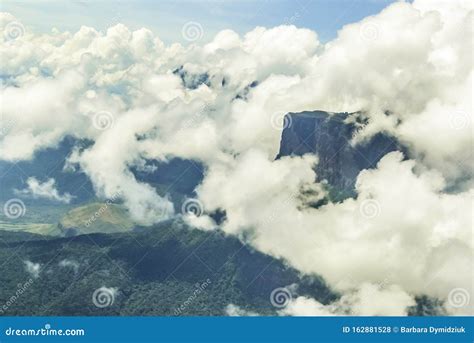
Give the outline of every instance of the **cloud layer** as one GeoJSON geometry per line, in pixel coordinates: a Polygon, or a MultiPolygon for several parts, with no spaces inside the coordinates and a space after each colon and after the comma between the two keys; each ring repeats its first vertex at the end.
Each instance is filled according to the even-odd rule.
{"type": "Polygon", "coordinates": [[[66,193],[61,195],[55,186],[55,181],[52,177],[46,181],[42,183],[34,177],[31,177],[26,180],[27,188],[20,190],[16,190],[16,193],[21,195],[30,196],[34,198],[42,198],[56,201],[60,202],[69,203],[73,198],[72,194],[66,193]]]}
{"type": "MultiPolygon", "coordinates": [[[[443,4],[426,1],[393,4],[374,17],[343,27],[334,41],[321,45],[315,32],[293,26],[258,27],[242,37],[230,30],[221,31],[209,45],[184,47],[178,44],[166,46],[146,28],[132,32],[119,23],[104,34],[85,26],[75,33],[54,31],[48,35],[35,34],[9,14],[1,13],[3,70],[1,95],[3,124],[0,145],[0,159],[9,161],[30,160],[36,151],[56,145],[66,135],[94,140],[94,145],[82,151],[76,150],[68,161],[79,166],[91,179],[98,196],[110,197],[119,192],[134,219],[147,225],[173,216],[173,205],[150,185],[136,179],[129,168],[142,165],[146,159],[166,160],[174,156],[197,160],[206,166],[205,178],[196,191],[206,211],[225,209],[228,218],[221,226],[227,232],[247,238],[259,250],[283,258],[304,273],[319,273],[337,290],[341,292],[358,314],[403,314],[418,293],[443,299],[452,313],[466,313],[468,307],[449,307],[449,292],[459,287],[473,294],[472,263],[473,128],[472,121],[472,33],[473,11],[470,1],[453,1],[443,4]],[[361,172],[357,182],[358,197],[314,209],[308,205],[325,196],[322,185],[314,183],[316,156],[290,157],[274,160],[278,151],[284,113],[316,109],[330,111],[363,111],[369,122],[353,141],[354,145],[379,132],[388,132],[409,147],[409,157],[397,152],[386,155],[375,169],[361,172]],[[378,290],[377,302],[367,300],[368,289],[378,290]],[[388,291],[379,289],[381,283],[389,283],[388,291]]],[[[295,315],[310,299],[301,299],[284,310],[295,315]]],[[[214,225],[210,217],[200,217],[198,225],[210,230],[214,225]]]]}

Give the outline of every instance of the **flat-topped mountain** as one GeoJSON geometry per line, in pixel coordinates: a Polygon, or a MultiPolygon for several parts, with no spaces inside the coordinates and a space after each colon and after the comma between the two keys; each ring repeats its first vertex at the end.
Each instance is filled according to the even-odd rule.
{"type": "Polygon", "coordinates": [[[385,134],[379,133],[368,140],[357,144],[350,142],[360,128],[365,124],[357,113],[332,113],[321,111],[308,111],[297,113],[288,113],[285,121],[287,124],[282,133],[279,153],[277,158],[294,155],[299,156],[309,153],[317,154],[319,161],[315,169],[318,181],[326,180],[335,199],[340,199],[355,195],[354,187],[357,176],[361,170],[375,167],[377,162],[386,154],[391,151],[403,149],[395,139],[385,134]]]}

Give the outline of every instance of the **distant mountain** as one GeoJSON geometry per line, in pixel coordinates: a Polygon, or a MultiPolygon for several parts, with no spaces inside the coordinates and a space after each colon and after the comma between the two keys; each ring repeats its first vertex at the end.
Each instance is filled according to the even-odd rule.
{"type": "Polygon", "coordinates": [[[191,197],[195,196],[195,188],[202,182],[204,175],[204,167],[200,162],[178,158],[171,158],[167,161],[146,160],[146,164],[140,168],[132,166],[131,171],[138,181],[147,183],[154,187],[161,196],[169,196],[171,200],[174,204],[175,208],[180,208],[185,197],[191,197]]]}
{"type": "MultiPolygon", "coordinates": [[[[67,168],[66,161],[71,154],[74,148],[84,149],[92,145],[93,141],[79,140],[68,135],[56,146],[37,152],[31,161],[12,162],[0,161],[0,200],[6,200],[19,195],[14,191],[26,188],[26,180],[30,177],[36,177],[41,183],[52,177],[56,182],[56,186],[60,194],[67,193],[73,195],[73,204],[83,203],[95,198],[95,193],[91,182],[88,176],[80,170],[72,170],[67,168]]],[[[149,183],[162,193],[170,192],[176,195],[176,199],[184,195],[191,195],[195,187],[202,181],[204,168],[199,162],[175,158],[171,158],[167,161],[147,160],[145,165],[140,167],[131,167],[131,171],[139,181],[149,183]]],[[[35,202],[45,204],[54,203],[54,201],[42,200],[35,202]]]]}
{"type": "Polygon", "coordinates": [[[59,236],[68,236],[93,233],[111,233],[132,231],[134,224],[132,220],[131,220],[127,210],[121,205],[105,202],[101,203],[92,203],[82,206],[77,207],[68,212],[60,221],[58,225],[58,229],[60,232],[59,236]]]}
{"type": "MultiPolygon", "coordinates": [[[[106,233],[129,231],[133,225],[125,209],[119,204],[105,205],[104,199],[97,198],[91,181],[87,175],[77,168],[68,168],[67,159],[75,149],[84,149],[90,147],[94,142],[77,139],[68,135],[56,147],[52,147],[39,152],[30,161],[12,162],[0,161],[0,204],[1,208],[9,199],[20,198],[25,205],[26,210],[23,216],[14,220],[9,219],[0,210],[0,230],[18,231],[60,236],[101,232],[106,233]],[[26,181],[29,177],[33,177],[42,183],[54,178],[54,186],[60,194],[68,193],[72,195],[72,201],[68,204],[48,199],[33,197],[17,192],[28,187],[26,181]],[[87,220],[94,216],[95,212],[102,211],[104,207],[108,209],[100,216],[86,226],[87,220]]],[[[146,160],[144,165],[131,167],[130,170],[138,181],[145,182],[155,188],[158,194],[169,197],[177,209],[181,208],[182,203],[185,198],[195,196],[194,189],[203,179],[204,167],[198,162],[176,158],[172,158],[167,161],[146,160]]]]}
{"type": "Polygon", "coordinates": [[[294,155],[299,156],[309,153],[317,154],[319,161],[315,169],[318,181],[327,180],[329,189],[334,200],[339,200],[355,195],[355,183],[357,176],[361,170],[375,167],[377,162],[386,154],[391,151],[404,149],[394,138],[382,133],[377,134],[367,141],[354,145],[350,143],[358,129],[364,125],[364,121],[355,113],[330,113],[322,111],[310,111],[297,113],[289,113],[285,119],[285,127],[282,134],[279,153],[277,158],[294,155]]]}
{"type": "Polygon", "coordinates": [[[184,66],[179,67],[173,71],[173,75],[174,74],[180,77],[182,82],[183,86],[189,89],[197,89],[200,85],[204,84],[208,86],[211,86],[210,79],[209,75],[206,73],[198,74],[194,74],[189,72],[185,70],[184,66]]]}
{"type": "Polygon", "coordinates": [[[69,238],[49,239],[26,233],[0,232],[0,259],[7,261],[0,274],[0,304],[4,304],[16,293],[19,286],[30,280],[22,293],[2,315],[223,315],[225,307],[231,302],[247,310],[273,316],[278,309],[270,303],[270,294],[275,288],[289,286],[296,294],[314,297],[324,303],[334,300],[335,296],[318,276],[302,277],[297,271],[287,266],[281,261],[253,250],[234,237],[226,236],[220,231],[207,232],[189,228],[179,220],[162,223],[151,228],[136,228],[135,232],[82,235],[69,238]],[[113,304],[103,308],[95,306],[93,300],[94,291],[103,288],[113,291],[113,304]],[[31,268],[28,273],[27,262],[31,268]]]}
{"type": "MultiPolygon", "coordinates": [[[[36,153],[33,159],[28,161],[10,162],[0,161],[0,200],[7,200],[18,196],[14,190],[21,190],[27,187],[26,180],[30,177],[34,177],[41,182],[45,182],[52,177],[55,181],[60,194],[69,193],[74,197],[72,203],[77,204],[88,200],[94,197],[94,191],[91,183],[87,175],[79,171],[70,171],[65,168],[67,156],[68,158],[75,147],[83,149],[91,145],[92,141],[82,140],[69,136],[63,139],[57,146],[45,149],[36,153]]],[[[42,204],[46,205],[55,203],[56,202],[43,200],[39,201],[31,201],[37,204],[42,204]]]]}

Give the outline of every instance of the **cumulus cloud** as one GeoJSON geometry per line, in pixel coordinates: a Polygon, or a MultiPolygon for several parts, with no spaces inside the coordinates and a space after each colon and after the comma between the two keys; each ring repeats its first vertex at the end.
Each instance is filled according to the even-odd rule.
{"type": "Polygon", "coordinates": [[[279,311],[279,315],[300,316],[335,316],[339,315],[362,316],[402,316],[407,315],[407,308],[416,304],[413,297],[406,293],[398,286],[392,285],[383,289],[378,285],[368,283],[364,283],[355,291],[347,293],[337,301],[329,305],[324,305],[314,299],[302,296],[290,300],[287,306],[279,311]]]}
{"type": "MultiPolygon", "coordinates": [[[[387,155],[380,161],[376,169],[363,171],[359,176],[356,184],[358,195],[356,199],[351,198],[339,203],[330,203],[317,209],[301,206],[291,191],[271,185],[271,169],[266,169],[269,177],[262,180],[250,169],[239,177],[231,173],[220,176],[218,180],[228,180],[225,185],[217,182],[213,188],[213,175],[209,174],[198,191],[207,208],[222,206],[228,212],[228,220],[223,226],[224,231],[236,234],[253,227],[252,243],[260,250],[285,259],[303,272],[321,274],[335,289],[344,293],[357,291],[366,282],[375,284],[386,283],[396,286],[413,295],[425,294],[445,300],[452,288],[459,287],[472,291],[472,216],[472,191],[456,194],[448,194],[441,192],[445,183],[439,172],[426,170],[419,174],[414,171],[416,164],[413,160],[404,160],[401,153],[395,152],[387,155]],[[206,198],[214,192],[218,194],[210,198],[217,201],[214,205],[206,198]],[[252,180],[259,185],[247,185],[247,180],[252,180]],[[243,201],[239,196],[256,200],[243,201]]],[[[299,187],[311,184],[312,178],[303,179],[304,169],[299,167],[300,177],[297,172],[290,173],[292,181],[280,183],[288,185],[301,183],[299,187]]],[[[393,296],[394,304],[401,298],[393,296]]],[[[282,178],[285,173],[278,173],[282,178]]]]}
{"type": "Polygon", "coordinates": [[[29,177],[26,182],[27,184],[27,188],[20,190],[16,190],[16,193],[19,194],[33,197],[34,198],[42,198],[66,203],[70,203],[73,198],[72,194],[66,193],[61,195],[55,186],[55,181],[52,177],[46,181],[42,183],[34,177],[29,177]]]}
{"type": "Polygon", "coordinates": [[[77,261],[67,259],[63,259],[57,264],[61,267],[66,268],[71,268],[73,269],[75,273],[77,273],[80,265],[77,261]]]}
{"type": "MultiPolygon", "coordinates": [[[[210,168],[203,183],[197,188],[197,193],[204,203],[204,207],[210,211],[221,208],[225,209],[228,220],[225,225],[226,231],[236,234],[244,228],[261,227],[272,227],[282,216],[286,217],[288,208],[295,208],[309,201],[308,197],[314,200],[320,199],[324,193],[320,185],[314,183],[315,174],[312,168],[317,161],[313,154],[295,158],[285,157],[276,161],[269,161],[263,153],[257,150],[251,150],[228,165],[217,165],[210,168]],[[304,198],[304,191],[308,196],[304,198]]],[[[282,236],[274,238],[286,239],[282,236]]]]}
{"type": "Polygon", "coordinates": [[[285,308],[279,311],[279,314],[285,316],[333,316],[337,314],[331,307],[322,304],[314,299],[302,296],[300,296],[295,299],[291,299],[288,304],[285,308]]]}
{"type": "MultiPolygon", "coordinates": [[[[247,239],[257,249],[284,259],[304,273],[321,274],[357,314],[403,314],[416,294],[425,294],[448,301],[450,290],[460,288],[473,295],[472,262],[472,194],[473,167],[472,140],[472,39],[473,10],[471,1],[434,2],[417,0],[412,3],[397,2],[375,15],[343,27],[335,40],[321,45],[315,32],[293,26],[258,27],[243,36],[226,29],[205,46],[165,45],[146,28],[132,32],[121,23],[102,33],[84,26],[76,33],[54,31],[47,35],[34,34],[27,26],[20,38],[8,39],[7,28],[15,18],[10,14],[0,14],[4,84],[1,90],[2,119],[9,123],[8,132],[0,138],[0,159],[10,161],[31,159],[36,151],[55,145],[66,135],[93,140],[91,147],[74,152],[67,163],[76,165],[90,177],[98,196],[110,197],[119,191],[134,220],[148,225],[170,217],[176,212],[166,195],[159,195],[152,186],[136,179],[130,169],[148,159],[165,160],[176,157],[198,160],[206,166],[205,178],[196,191],[206,210],[226,210],[226,219],[221,229],[247,239]],[[363,112],[368,122],[351,144],[356,145],[380,131],[389,133],[408,147],[408,156],[391,152],[372,170],[362,171],[357,180],[357,198],[313,208],[313,204],[325,197],[324,186],[315,182],[315,156],[276,158],[283,128],[277,123],[284,113],[314,110],[363,112]],[[380,307],[370,303],[370,294],[376,294],[380,307]],[[388,283],[386,288],[378,289],[381,282],[388,283]]],[[[297,313],[303,305],[326,312],[310,299],[300,298],[287,311],[297,313]]],[[[215,223],[205,214],[198,218],[187,218],[195,225],[211,230],[215,223]]],[[[450,306],[450,312],[461,313],[467,309],[450,306]]]]}
{"type": "Polygon", "coordinates": [[[229,316],[234,316],[232,317],[239,316],[259,316],[257,313],[250,311],[245,310],[236,305],[232,304],[228,304],[225,309],[225,313],[229,316]]]}
{"type": "Polygon", "coordinates": [[[41,270],[41,265],[38,263],[34,263],[28,260],[24,261],[25,265],[25,269],[32,277],[37,278],[39,277],[41,270]]]}
{"type": "MultiPolygon", "coordinates": [[[[74,117],[75,96],[77,91],[82,87],[84,81],[79,73],[73,71],[62,73],[56,78],[52,79],[37,77],[27,81],[23,87],[4,87],[1,92],[2,120],[12,122],[9,132],[0,142],[0,158],[9,161],[13,161],[32,158],[33,154],[40,149],[56,145],[66,132],[71,132],[76,127],[81,127],[78,122],[81,118],[74,117]]],[[[3,57],[3,51],[0,51],[3,57]]]]}
{"type": "MultiPolygon", "coordinates": [[[[381,284],[362,283],[358,289],[346,293],[336,301],[330,304],[323,304],[315,299],[305,296],[290,297],[286,299],[287,301],[281,309],[277,309],[278,316],[298,316],[298,317],[311,316],[403,316],[407,315],[408,308],[415,305],[415,301],[413,297],[401,289],[401,287],[394,285],[389,286],[381,284]]],[[[260,316],[255,312],[246,310],[234,304],[230,304],[226,307],[225,311],[228,316],[260,316]]]]}

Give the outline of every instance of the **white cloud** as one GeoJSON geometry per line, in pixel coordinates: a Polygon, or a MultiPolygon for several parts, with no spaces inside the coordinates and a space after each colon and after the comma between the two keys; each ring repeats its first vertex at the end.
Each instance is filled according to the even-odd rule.
{"type": "Polygon", "coordinates": [[[366,316],[406,316],[408,307],[415,305],[413,297],[409,295],[398,286],[391,286],[384,288],[374,284],[364,283],[357,290],[349,292],[344,295],[337,301],[328,305],[323,305],[314,299],[302,296],[292,299],[284,309],[278,311],[280,315],[301,316],[333,316],[337,315],[366,316]]]}
{"type": "Polygon", "coordinates": [[[64,259],[57,264],[61,267],[66,268],[71,268],[73,269],[75,273],[77,273],[80,265],[77,261],[74,260],[64,259]]]}
{"type": "Polygon", "coordinates": [[[70,203],[73,198],[72,194],[66,193],[61,195],[55,186],[55,181],[52,177],[46,181],[42,183],[34,177],[29,177],[26,182],[27,184],[27,188],[22,190],[17,190],[15,193],[24,195],[31,196],[35,198],[42,198],[66,203],[70,203]]]}
{"type": "Polygon", "coordinates": [[[37,278],[39,277],[41,270],[41,265],[38,263],[34,263],[28,260],[26,260],[27,261],[24,261],[26,270],[32,277],[37,278]]]}
{"type": "MultiPolygon", "coordinates": [[[[252,244],[260,250],[285,259],[302,272],[320,274],[336,289],[343,292],[353,292],[367,282],[375,284],[385,283],[411,294],[425,294],[445,300],[451,288],[461,287],[472,291],[472,264],[471,215],[473,211],[471,199],[473,191],[455,194],[443,194],[444,178],[437,172],[424,170],[419,174],[414,171],[415,161],[402,161],[401,152],[387,154],[379,163],[377,169],[364,171],[359,176],[357,182],[358,197],[336,204],[330,203],[317,209],[305,207],[298,197],[299,189],[312,185],[313,175],[310,165],[294,158],[287,161],[289,165],[294,164],[294,169],[279,169],[280,161],[262,163],[250,158],[247,163],[242,161],[229,173],[210,171],[198,192],[207,209],[222,207],[226,209],[228,220],[222,228],[228,233],[239,234],[247,230],[252,230],[252,244]]],[[[361,303],[360,311],[367,314],[366,307],[361,303]]],[[[373,308],[376,313],[381,312],[380,308],[373,308]]]]}
{"type": "Polygon", "coordinates": [[[291,299],[288,304],[285,308],[279,311],[279,314],[285,316],[333,316],[337,314],[336,312],[332,310],[329,306],[324,305],[320,303],[314,299],[302,296],[300,296],[295,299],[291,299]]]}
{"type": "Polygon", "coordinates": [[[399,287],[394,285],[390,286],[385,289],[380,289],[375,285],[364,283],[356,293],[344,296],[341,300],[343,302],[345,301],[349,303],[351,309],[355,315],[368,316],[372,315],[381,316],[399,316],[406,315],[408,307],[416,304],[413,298],[399,287]]]}
{"type": "MultiPolygon", "coordinates": [[[[158,194],[151,185],[136,180],[129,168],[142,164],[144,159],[165,160],[173,156],[198,160],[206,166],[205,179],[197,190],[206,210],[224,209],[228,215],[222,229],[237,236],[251,230],[251,243],[260,250],[283,258],[303,272],[320,274],[336,289],[359,300],[348,301],[357,313],[402,313],[414,294],[427,294],[445,300],[453,288],[464,288],[472,294],[472,165],[472,43],[465,38],[472,37],[473,5],[468,1],[394,3],[378,14],[342,28],[335,40],[321,46],[315,32],[287,25],[268,29],[258,27],[241,37],[229,30],[219,33],[212,42],[204,46],[165,45],[147,29],[131,31],[120,23],[104,33],[85,27],[73,34],[54,31],[51,35],[38,35],[27,30],[17,39],[5,39],[5,26],[16,19],[10,14],[0,14],[3,39],[0,52],[4,58],[5,84],[1,91],[2,119],[10,123],[8,133],[0,138],[1,159],[11,161],[30,159],[37,150],[56,145],[65,134],[94,140],[94,144],[84,151],[74,153],[69,162],[77,164],[91,179],[98,196],[110,197],[119,191],[134,220],[149,224],[171,217],[174,212],[171,202],[158,194]],[[275,114],[317,109],[331,111],[364,111],[370,121],[353,144],[378,132],[388,132],[408,146],[410,161],[403,161],[401,153],[392,153],[384,157],[375,170],[361,172],[357,184],[358,198],[314,208],[307,206],[324,196],[322,185],[316,183],[312,166],[318,161],[314,156],[288,157],[273,162],[279,147],[281,131],[271,124],[275,114]],[[208,73],[208,82],[194,89],[185,88],[173,71],[180,66],[194,74],[208,73]],[[364,300],[368,288],[386,281],[390,287],[379,292],[381,308],[372,306],[364,300]],[[105,130],[95,128],[93,118],[104,111],[110,114],[111,125],[105,130]],[[393,308],[390,299],[402,305],[393,308]]],[[[208,229],[214,225],[205,214],[195,224],[208,229]]],[[[450,308],[458,314],[466,309],[450,308]]]]}
{"type": "Polygon", "coordinates": [[[239,316],[259,316],[257,313],[250,311],[245,310],[236,305],[232,304],[228,304],[225,309],[225,313],[229,316],[234,316],[232,317],[239,316]]]}

